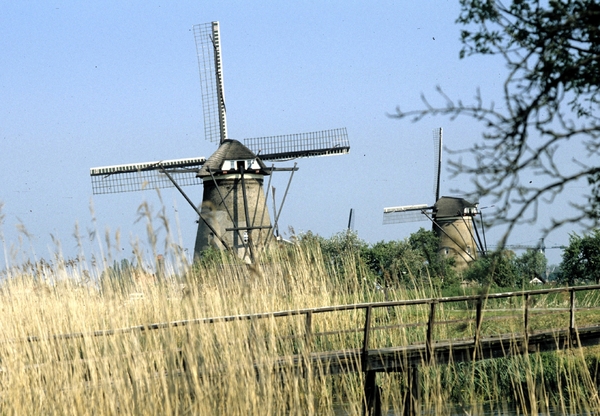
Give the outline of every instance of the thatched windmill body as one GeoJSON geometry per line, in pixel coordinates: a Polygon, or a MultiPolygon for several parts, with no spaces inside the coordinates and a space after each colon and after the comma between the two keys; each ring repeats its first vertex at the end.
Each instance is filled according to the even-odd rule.
{"type": "Polygon", "coordinates": [[[114,193],[175,186],[199,215],[198,227],[194,250],[194,258],[208,248],[231,250],[248,261],[254,261],[257,252],[270,242],[285,198],[285,194],[277,213],[271,219],[267,206],[269,187],[266,195],[263,186],[265,178],[277,171],[290,171],[290,181],[298,167],[278,167],[265,165],[265,161],[276,162],[306,157],[348,154],[350,146],[345,128],[316,132],[246,139],[242,142],[228,138],[224,93],[219,22],[212,22],[194,26],[202,92],[205,134],[207,140],[218,143],[216,151],[208,158],[195,158],[142,163],[94,168],[90,170],[94,194],[114,193]],[[198,208],[180,187],[201,183],[204,187],[202,202],[198,208]]]}
{"type": "Polygon", "coordinates": [[[465,269],[469,263],[477,258],[479,237],[474,219],[478,212],[478,203],[472,203],[462,198],[449,196],[440,196],[440,183],[442,159],[442,127],[433,130],[435,154],[435,181],[434,186],[435,204],[421,204],[384,208],[383,224],[388,224],[419,221],[431,221],[433,230],[441,240],[438,249],[440,255],[453,257],[455,261],[455,269],[460,270],[465,269]]]}

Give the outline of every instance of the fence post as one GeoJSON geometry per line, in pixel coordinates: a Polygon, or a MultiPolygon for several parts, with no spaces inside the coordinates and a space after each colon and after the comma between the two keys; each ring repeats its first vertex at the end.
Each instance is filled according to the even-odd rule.
{"type": "Polygon", "coordinates": [[[370,326],[371,321],[372,305],[368,305],[366,308],[365,322],[364,329],[363,343],[362,354],[362,367],[365,372],[369,370],[368,355],[369,344],[370,326]]]}
{"type": "Polygon", "coordinates": [[[528,352],[528,345],[529,325],[528,307],[529,303],[529,295],[527,292],[524,296],[524,347],[524,352],[528,352]]]}
{"type": "Polygon", "coordinates": [[[569,328],[572,332],[575,328],[575,292],[572,287],[571,289],[570,287],[570,324],[569,328]]]}
{"type": "Polygon", "coordinates": [[[407,374],[408,389],[405,396],[404,401],[404,407],[403,416],[414,416],[420,414],[419,409],[420,402],[421,398],[421,391],[419,369],[418,365],[410,368],[407,374]]]}
{"type": "Polygon", "coordinates": [[[305,337],[306,347],[309,353],[312,349],[312,311],[308,311],[306,314],[305,327],[305,337]]]}
{"type": "Polygon", "coordinates": [[[370,369],[368,356],[371,318],[372,312],[372,305],[366,306],[362,354],[362,369],[365,374],[364,389],[364,393],[363,414],[368,416],[375,415],[379,416],[381,413],[381,401],[379,388],[376,383],[376,372],[370,369]]]}
{"type": "Polygon", "coordinates": [[[427,360],[429,361],[434,358],[434,344],[433,337],[434,333],[435,317],[435,312],[436,306],[438,302],[437,300],[433,300],[430,304],[430,311],[427,328],[426,342],[427,354],[427,360]]]}
{"type": "Polygon", "coordinates": [[[163,280],[165,277],[165,271],[164,256],[160,254],[158,254],[156,260],[156,279],[159,280],[163,280]]]}
{"type": "Polygon", "coordinates": [[[482,315],[482,311],[483,297],[479,297],[476,304],[476,324],[474,340],[473,361],[477,358],[477,351],[479,347],[480,337],[480,331],[483,317],[482,315]]]}
{"type": "Polygon", "coordinates": [[[377,384],[376,379],[378,374],[374,371],[366,371],[365,376],[363,410],[363,415],[368,416],[382,416],[381,401],[381,388],[377,384]]]}
{"type": "Polygon", "coordinates": [[[569,288],[570,292],[570,311],[569,334],[569,343],[572,345],[578,341],[577,338],[575,322],[575,292],[574,288],[569,288]]]}

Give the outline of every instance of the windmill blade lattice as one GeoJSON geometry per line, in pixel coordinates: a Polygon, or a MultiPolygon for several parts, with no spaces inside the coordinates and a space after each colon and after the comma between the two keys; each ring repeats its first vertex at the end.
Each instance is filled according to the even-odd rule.
{"type": "Polygon", "coordinates": [[[279,161],[307,157],[328,156],[345,154],[349,153],[350,146],[347,133],[346,128],[336,129],[314,132],[255,138],[244,139],[244,144],[263,160],[279,161]]]}
{"type": "Polygon", "coordinates": [[[434,189],[435,201],[439,200],[440,196],[440,180],[441,176],[442,156],[442,150],[443,152],[442,143],[442,127],[433,130],[434,156],[435,154],[434,179],[434,189]]]}
{"type": "MultiPolygon", "coordinates": [[[[255,262],[254,251],[266,246],[273,232],[263,188],[264,177],[275,171],[291,170],[290,182],[295,168],[267,168],[260,160],[280,161],[304,157],[348,154],[350,147],[347,133],[345,128],[316,132],[246,139],[245,146],[237,140],[229,140],[227,130],[219,22],[211,22],[193,26],[199,69],[204,120],[205,138],[218,144],[218,148],[209,159],[210,167],[205,164],[206,158],[184,159],[92,168],[90,172],[94,194],[106,194],[146,190],[155,188],[176,187],[199,216],[194,256],[199,256],[202,251],[209,248],[231,249],[244,259],[255,262]],[[202,203],[197,207],[179,186],[204,184],[202,203]],[[240,172],[240,180],[235,179],[231,185],[232,170],[240,172]],[[259,166],[249,175],[243,175],[248,166],[259,166]],[[220,193],[225,185],[230,190],[224,194],[220,193]],[[215,201],[221,201],[215,209],[215,201]]],[[[281,205],[275,219],[276,225],[281,211],[281,205]]]]}
{"type": "Polygon", "coordinates": [[[195,40],[197,53],[200,78],[204,119],[205,135],[205,139],[216,143],[220,143],[227,138],[227,132],[222,63],[221,58],[220,35],[219,26],[219,22],[212,22],[193,26],[195,40]]]}
{"type": "Polygon", "coordinates": [[[427,221],[430,220],[432,212],[432,207],[425,204],[418,205],[414,205],[384,208],[383,220],[383,224],[391,224],[411,222],[427,221]]]}
{"type": "Polygon", "coordinates": [[[100,167],[90,169],[93,194],[106,194],[139,191],[158,188],[174,187],[172,182],[162,171],[167,171],[179,186],[197,185],[202,183],[201,179],[195,176],[206,160],[203,156],[199,158],[193,158],[131,164],[100,167]]]}

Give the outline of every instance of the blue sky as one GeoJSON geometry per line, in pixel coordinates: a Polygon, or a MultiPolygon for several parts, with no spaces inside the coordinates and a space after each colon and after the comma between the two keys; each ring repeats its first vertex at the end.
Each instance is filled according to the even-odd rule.
{"type": "MultiPolygon", "coordinates": [[[[76,254],[75,223],[79,225],[89,251],[99,250],[97,241],[87,242],[88,230],[121,232],[124,257],[130,252],[128,241],[146,239],[144,221],[136,223],[138,206],[146,200],[157,212],[162,205],[154,192],[92,196],[89,167],[211,155],[216,145],[204,140],[200,87],[192,25],[220,20],[229,136],[236,139],[347,127],[351,145],[350,155],[300,160],[280,220],[280,230],[312,231],[327,237],[346,228],[350,208],[356,209],[355,227],[360,237],[371,243],[404,238],[428,223],[382,225],[383,207],[433,202],[433,128],[444,127],[444,146],[455,149],[470,146],[481,137],[482,127],[468,119],[451,120],[427,118],[417,124],[390,118],[396,107],[421,108],[420,94],[425,94],[435,103],[444,104],[434,90],[439,84],[450,97],[470,101],[479,87],[485,100],[498,102],[506,71],[502,61],[494,57],[459,59],[458,1],[425,0],[417,2],[382,1],[220,2],[105,1],[101,2],[50,1],[4,2],[0,16],[0,170],[3,180],[0,195],[5,217],[2,229],[6,251],[47,258],[54,249],[51,235],[60,241],[66,257],[76,254]],[[17,229],[20,223],[26,227],[29,237],[17,229]],[[90,212],[90,203],[94,205],[95,225],[90,212]]],[[[193,250],[197,215],[175,191],[163,190],[162,200],[183,247],[193,250]]],[[[509,243],[534,245],[551,214],[568,209],[568,200],[576,200],[586,189],[567,189],[563,199],[541,207],[539,223],[518,228],[509,243]]],[[[443,167],[442,195],[457,195],[451,189],[469,190],[468,178],[451,179],[443,167]]],[[[570,227],[551,234],[546,244],[567,244],[570,227]]],[[[288,177],[283,173],[273,179],[279,196],[284,191],[288,177]]],[[[186,187],[188,194],[200,203],[202,187],[186,187]]],[[[561,250],[548,250],[549,262],[559,263],[561,250]]],[[[488,230],[489,245],[499,238],[502,230],[488,230]]]]}

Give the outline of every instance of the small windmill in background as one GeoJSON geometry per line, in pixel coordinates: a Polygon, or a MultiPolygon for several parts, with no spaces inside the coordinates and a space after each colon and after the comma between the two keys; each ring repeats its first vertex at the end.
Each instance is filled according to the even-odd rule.
{"type": "Polygon", "coordinates": [[[471,203],[462,198],[447,196],[440,196],[440,188],[443,146],[442,142],[443,128],[433,129],[433,137],[435,154],[434,193],[435,199],[433,204],[416,204],[384,208],[383,223],[388,224],[422,221],[431,221],[433,225],[433,230],[440,238],[439,254],[456,258],[455,267],[460,270],[466,268],[468,263],[476,259],[478,248],[477,242],[481,243],[474,219],[478,212],[478,203],[471,203]]]}
{"type": "Polygon", "coordinates": [[[354,227],[356,212],[355,214],[355,210],[352,208],[351,207],[349,214],[348,224],[347,229],[349,231],[355,231],[355,225],[354,227]]]}
{"type": "Polygon", "coordinates": [[[199,217],[194,253],[195,258],[204,250],[212,247],[232,251],[251,263],[255,260],[257,251],[269,244],[278,221],[296,166],[280,168],[265,165],[265,161],[275,162],[286,161],[298,158],[347,154],[350,149],[346,128],[306,133],[244,139],[243,143],[228,137],[224,91],[219,22],[213,22],[194,26],[194,30],[200,74],[204,118],[205,138],[218,144],[216,151],[207,159],[203,157],[91,168],[90,172],[94,194],[116,193],[175,186],[197,213],[199,217]],[[269,176],[268,193],[272,172],[285,171],[291,172],[287,188],[272,225],[267,206],[268,195],[263,190],[264,177],[269,176]],[[200,184],[204,186],[202,202],[199,209],[185,193],[181,186],[200,184]]]}

